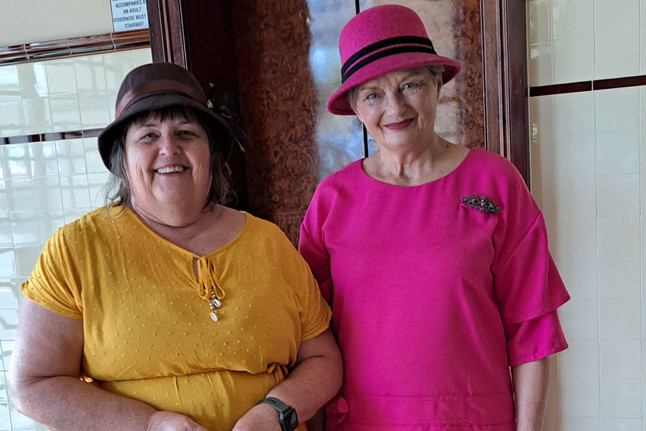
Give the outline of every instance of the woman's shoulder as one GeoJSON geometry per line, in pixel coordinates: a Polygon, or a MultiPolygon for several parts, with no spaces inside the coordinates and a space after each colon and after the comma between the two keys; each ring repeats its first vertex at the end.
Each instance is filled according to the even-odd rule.
{"type": "Polygon", "coordinates": [[[519,171],[513,163],[499,154],[480,148],[471,148],[468,156],[466,160],[465,168],[469,171],[471,175],[474,175],[483,181],[492,181],[498,183],[510,185],[515,184],[521,185],[525,183],[519,171]]]}

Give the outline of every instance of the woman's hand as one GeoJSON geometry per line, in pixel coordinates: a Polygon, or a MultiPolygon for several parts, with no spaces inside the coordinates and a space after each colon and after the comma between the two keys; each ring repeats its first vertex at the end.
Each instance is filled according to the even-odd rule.
{"type": "Polygon", "coordinates": [[[265,404],[258,404],[245,413],[236,423],[232,431],[253,431],[257,430],[262,431],[280,431],[280,426],[278,416],[278,412],[271,407],[265,404]]]}
{"type": "Polygon", "coordinates": [[[208,431],[188,417],[181,414],[167,411],[158,411],[150,415],[146,424],[146,431],[208,431]]]}

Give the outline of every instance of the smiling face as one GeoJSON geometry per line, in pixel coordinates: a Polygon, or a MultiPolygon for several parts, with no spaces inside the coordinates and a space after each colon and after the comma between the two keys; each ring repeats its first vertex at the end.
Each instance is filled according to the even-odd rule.
{"type": "Polygon", "coordinates": [[[366,129],[381,149],[397,151],[419,148],[429,145],[435,133],[434,129],[437,105],[440,91],[440,82],[433,75],[427,67],[412,68],[392,72],[367,82],[356,88],[351,96],[351,104],[359,120],[365,125],[366,129]]]}
{"type": "Polygon", "coordinates": [[[152,115],[140,119],[131,124],[126,133],[124,146],[125,162],[125,170],[130,184],[132,197],[131,205],[136,211],[144,214],[155,215],[179,211],[201,211],[207,202],[212,176],[210,169],[210,151],[207,133],[196,118],[190,119],[180,115],[163,117],[159,115],[152,115]]]}

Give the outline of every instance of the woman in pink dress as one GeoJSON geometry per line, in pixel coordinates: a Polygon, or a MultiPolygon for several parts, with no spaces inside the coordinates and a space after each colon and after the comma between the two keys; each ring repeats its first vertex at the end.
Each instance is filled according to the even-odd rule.
{"type": "Polygon", "coordinates": [[[336,115],[357,115],[380,150],[329,176],[318,186],[301,227],[299,249],[311,267],[333,312],[333,329],[345,358],[345,382],[339,394],[327,407],[327,430],[540,431],[548,377],[547,357],[567,348],[556,311],[569,297],[548,250],[544,219],[516,168],[502,157],[479,149],[470,149],[447,142],[433,131],[441,87],[461,70],[458,61],[437,55],[420,18],[409,8],[388,4],[366,10],[347,22],[339,40],[343,83],[327,102],[327,110],[336,115]]]}

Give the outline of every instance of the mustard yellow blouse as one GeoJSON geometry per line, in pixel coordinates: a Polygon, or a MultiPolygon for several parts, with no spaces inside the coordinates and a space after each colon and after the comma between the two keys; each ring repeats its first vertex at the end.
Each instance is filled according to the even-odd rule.
{"type": "Polygon", "coordinates": [[[321,296],[309,269],[287,238],[275,225],[248,214],[242,231],[228,244],[206,256],[197,256],[163,239],[144,225],[129,208],[98,209],[59,229],[48,241],[29,280],[22,285],[23,296],[54,312],[84,322],[83,372],[103,389],[143,401],[158,409],[185,413],[209,430],[230,430],[238,418],[265,396],[270,389],[284,379],[295,361],[300,342],[317,336],[328,328],[331,311],[321,296]],[[221,299],[217,322],[210,317],[209,294],[212,285],[221,299]],[[194,259],[198,265],[197,280],[193,267],[194,259]]]}

